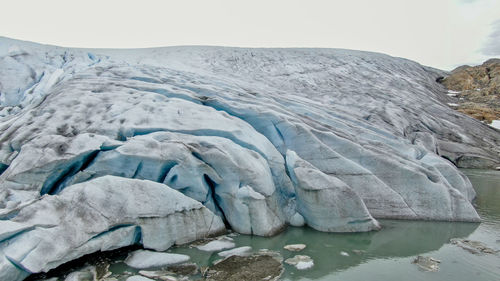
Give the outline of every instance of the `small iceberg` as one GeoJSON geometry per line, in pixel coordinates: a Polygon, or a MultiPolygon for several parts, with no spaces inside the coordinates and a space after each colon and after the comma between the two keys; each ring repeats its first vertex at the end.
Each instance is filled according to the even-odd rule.
{"type": "Polygon", "coordinates": [[[251,254],[252,248],[249,246],[242,246],[244,247],[240,247],[225,251],[218,253],[219,256],[223,257],[227,257],[235,255],[240,256],[246,256],[251,254]]]}
{"type": "Polygon", "coordinates": [[[217,240],[212,241],[200,246],[195,247],[200,250],[209,252],[220,251],[226,249],[230,249],[235,247],[235,243],[230,238],[224,237],[224,238],[217,240]]]}
{"type": "Polygon", "coordinates": [[[126,279],[126,281],[154,281],[154,279],[147,278],[139,275],[134,275],[136,276],[132,276],[126,279]]]}
{"type": "Polygon", "coordinates": [[[439,266],[438,265],[441,261],[438,260],[431,257],[418,256],[411,262],[419,266],[419,268],[425,271],[435,272],[439,270],[439,266]]]}
{"type": "Polygon", "coordinates": [[[314,266],[314,263],[312,258],[308,256],[304,255],[297,255],[292,258],[286,259],[285,262],[286,263],[290,265],[294,265],[297,269],[302,270],[308,269],[314,266]]]}
{"type": "Polygon", "coordinates": [[[291,251],[300,251],[306,248],[306,245],[304,244],[292,244],[284,246],[284,249],[291,251]]]}
{"type": "Polygon", "coordinates": [[[127,258],[125,262],[128,266],[139,269],[158,267],[181,263],[188,261],[190,258],[189,256],[180,254],[172,254],[168,253],[158,252],[143,250],[138,250],[131,253],[127,258]]]}

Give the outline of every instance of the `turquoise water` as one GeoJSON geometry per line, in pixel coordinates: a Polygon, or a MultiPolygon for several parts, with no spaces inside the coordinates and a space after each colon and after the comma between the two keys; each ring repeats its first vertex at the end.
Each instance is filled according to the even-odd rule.
{"type": "MultiPolygon", "coordinates": [[[[475,187],[478,196],[476,201],[477,209],[483,220],[482,224],[472,223],[459,223],[382,220],[383,229],[377,232],[346,234],[323,233],[307,228],[295,228],[291,227],[279,235],[269,238],[240,235],[233,237],[238,246],[250,246],[255,250],[264,248],[279,251],[286,259],[297,254],[282,249],[286,244],[306,243],[307,248],[299,253],[312,257],[314,261],[314,268],[300,271],[291,266],[285,265],[284,280],[402,280],[462,280],[466,281],[477,280],[500,280],[500,255],[486,254],[474,255],[448,242],[453,238],[464,238],[481,241],[489,247],[495,249],[500,249],[500,171],[482,170],[464,170],[475,187]],[[439,272],[424,272],[411,262],[418,255],[430,256],[441,261],[439,272]],[[345,251],[349,256],[340,255],[345,251]]],[[[169,252],[189,254],[192,261],[202,266],[209,265],[218,258],[216,253],[211,254],[186,246],[170,249],[169,252]]],[[[121,262],[110,267],[113,272],[132,271],[121,262]]]]}

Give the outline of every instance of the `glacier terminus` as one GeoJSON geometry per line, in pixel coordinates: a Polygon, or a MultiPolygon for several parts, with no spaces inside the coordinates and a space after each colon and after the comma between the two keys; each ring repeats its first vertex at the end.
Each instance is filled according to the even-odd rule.
{"type": "Polygon", "coordinates": [[[446,89],[435,80],[447,73],[411,61],[382,54],[338,49],[262,49],[194,46],[141,49],[76,49],[36,44],[0,37],[0,280],[22,280],[31,274],[45,272],[90,253],[111,250],[131,245],[140,245],[148,250],[164,251],[173,246],[224,233],[227,228],[242,234],[269,236],[277,234],[289,225],[310,227],[323,232],[354,232],[378,230],[381,226],[377,219],[397,219],[477,222],[481,219],[472,204],[475,194],[469,179],[456,168],[490,168],[500,166],[500,131],[453,110],[447,104],[446,89]]]}

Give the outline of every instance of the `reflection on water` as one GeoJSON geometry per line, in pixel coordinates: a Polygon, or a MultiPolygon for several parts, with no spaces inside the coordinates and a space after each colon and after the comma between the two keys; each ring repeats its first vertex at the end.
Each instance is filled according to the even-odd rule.
{"type": "MultiPolygon", "coordinates": [[[[300,253],[314,258],[314,265],[313,269],[299,272],[287,264],[285,277],[292,278],[293,275],[315,279],[337,271],[345,270],[358,265],[372,259],[414,256],[439,249],[443,244],[448,243],[451,238],[460,238],[468,236],[477,228],[478,224],[466,223],[444,223],[409,221],[381,221],[384,227],[382,231],[366,233],[336,234],[319,232],[309,228],[299,228],[291,227],[283,233],[274,237],[267,238],[244,235],[233,237],[238,246],[251,246],[254,250],[265,249],[280,251],[285,259],[299,253],[282,250],[284,246],[290,244],[304,243],[308,247],[300,253]],[[349,253],[348,257],[341,255],[341,251],[349,253]]],[[[187,254],[195,261],[201,265],[207,265],[218,258],[216,254],[211,255],[204,252],[186,247],[178,247],[171,252],[187,254]]]]}
{"type": "MultiPolygon", "coordinates": [[[[239,245],[249,245],[256,249],[264,248],[278,250],[287,258],[297,254],[283,250],[283,246],[288,244],[303,243],[308,247],[299,253],[311,256],[314,260],[314,269],[300,272],[300,276],[315,279],[339,271],[345,270],[358,265],[372,259],[386,259],[413,256],[437,250],[452,238],[459,238],[466,237],[476,229],[479,224],[463,223],[447,223],[404,221],[381,221],[384,228],[380,231],[367,233],[343,234],[336,234],[319,232],[309,228],[290,228],[284,233],[271,239],[258,237],[241,236],[234,238],[239,245]],[[339,253],[345,252],[350,255],[346,257],[339,253]]],[[[295,272],[295,276],[299,273],[291,267],[287,267],[287,273],[295,272]]],[[[291,278],[290,274],[284,275],[291,278]]]]}
{"type": "MultiPolygon", "coordinates": [[[[425,231],[416,231],[420,236],[413,235],[405,242],[396,247],[388,247],[400,251],[401,257],[395,255],[391,258],[375,258],[344,271],[324,275],[323,278],[310,278],[313,279],[333,281],[340,280],[441,280],[461,280],[465,281],[474,280],[500,280],[500,255],[485,254],[481,255],[474,255],[446,241],[446,234],[437,223],[429,223],[430,228],[425,231]],[[438,272],[423,272],[410,263],[417,254],[410,253],[401,254],[411,248],[424,255],[434,257],[442,261],[438,272]],[[405,254],[414,255],[405,258],[405,254]],[[432,245],[434,238],[437,243],[432,245]],[[430,247],[426,250],[424,244],[430,247]]],[[[466,229],[460,230],[454,233],[452,229],[465,224],[459,223],[442,223],[442,225],[451,225],[449,237],[464,236],[468,239],[480,241],[494,249],[500,249],[500,171],[484,170],[462,170],[471,181],[477,193],[476,207],[482,219],[482,224],[472,224],[472,233],[468,234],[466,229]]],[[[405,222],[396,222],[394,226],[398,229],[407,223],[405,222]]],[[[302,279],[300,278],[288,278],[292,279],[302,279]]]]}
{"type": "Polygon", "coordinates": [[[482,218],[484,224],[490,225],[490,226],[497,231],[497,235],[500,235],[500,171],[488,170],[463,170],[467,175],[472,183],[477,193],[475,204],[478,211],[482,218]]]}

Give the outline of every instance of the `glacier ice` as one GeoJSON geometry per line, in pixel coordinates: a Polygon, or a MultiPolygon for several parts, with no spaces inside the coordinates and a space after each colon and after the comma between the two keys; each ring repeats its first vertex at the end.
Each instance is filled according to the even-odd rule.
{"type": "Polygon", "coordinates": [[[239,247],[232,249],[224,251],[218,253],[218,256],[225,257],[223,258],[235,255],[240,256],[247,256],[251,254],[252,252],[252,248],[249,246],[241,246],[243,247],[239,247]]]}
{"type": "Polygon", "coordinates": [[[191,258],[186,255],[157,252],[144,250],[137,250],[130,253],[124,262],[128,265],[134,268],[140,269],[144,269],[156,267],[162,267],[170,265],[175,264],[186,262],[191,258]]]}
{"type": "Polygon", "coordinates": [[[17,280],[16,276],[21,276],[32,273],[45,272],[64,263],[93,252],[110,250],[141,243],[145,248],[163,251],[175,244],[182,244],[222,232],[226,229],[221,218],[214,214],[200,203],[162,184],[150,181],[111,176],[103,176],[83,183],[71,185],[55,196],[47,195],[15,209],[16,213],[10,221],[2,221],[0,254],[4,257],[0,264],[0,280],[17,280]]]}
{"type": "Polygon", "coordinates": [[[131,276],[126,279],[126,281],[152,281],[155,279],[151,279],[143,276],[137,275],[133,275],[135,276],[131,276]]]}
{"type": "Polygon", "coordinates": [[[228,239],[217,239],[219,240],[214,240],[207,243],[203,245],[197,246],[195,247],[200,250],[209,252],[225,250],[226,249],[230,249],[235,247],[235,243],[232,240],[228,239]]]}
{"type": "Polygon", "coordinates": [[[286,160],[289,173],[296,188],[297,212],[302,215],[307,225],[317,230],[329,232],[339,232],[368,231],[380,228],[379,224],[371,215],[360,197],[348,186],[343,182],[336,178],[325,174],[317,169],[312,165],[301,159],[293,151],[287,151],[286,160]]]}
{"type": "Polygon", "coordinates": [[[458,221],[480,221],[471,203],[475,196],[471,183],[456,167],[495,167],[500,165],[500,132],[448,108],[446,90],[434,80],[444,73],[404,59],[373,53],[332,49],[256,49],[209,47],[175,47],[140,50],[89,50],[40,45],[0,37],[0,279],[21,280],[30,273],[48,270],[84,254],[140,243],[146,248],[161,251],[176,243],[186,243],[230,228],[240,233],[271,236],[290,224],[296,226],[306,225],[322,231],[366,231],[378,229],[378,218],[458,221]],[[56,245],[49,237],[59,237],[62,242],[56,245]],[[83,220],[81,214],[89,214],[91,220],[83,220]],[[40,253],[51,246],[55,252],[40,253]]]}

